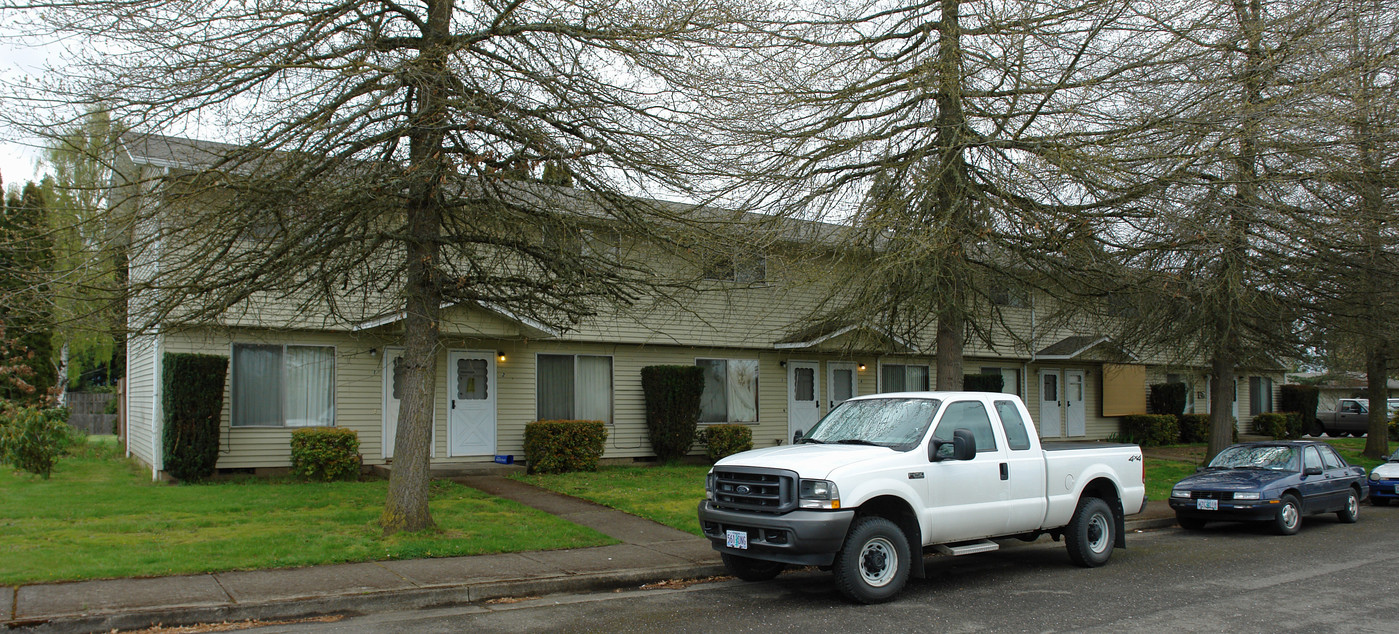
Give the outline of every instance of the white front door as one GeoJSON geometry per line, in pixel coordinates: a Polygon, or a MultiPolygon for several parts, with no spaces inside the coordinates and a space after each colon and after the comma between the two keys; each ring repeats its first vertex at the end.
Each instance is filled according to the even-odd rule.
{"type": "Polygon", "coordinates": [[[1084,370],[1074,370],[1070,369],[1064,371],[1063,389],[1064,415],[1067,436],[1072,437],[1086,436],[1085,374],[1084,370]]]}
{"type": "Polygon", "coordinates": [[[383,373],[382,414],[382,458],[393,458],[397,425],[400,411],[403,386],[403,367],[402,363],[403,349],[385,349],[383,373]]]}
{"type": "MultiPolygon", "coordinates": [[[[404,350],[400,348],[387,348],[384,355],[382,405],[382,457],[393,458],[395,448],[396,431],[401,409],[402,392],[404,388],[403,379],[403,360],[404,350]]],[[[436,426],[434,417],[430,455],[436,457],[436,426]]]]}
{"type": "Polygon", "coordinates": [[[792,439],[797,432],[806,433],[820,419],[819,363],[812,361],[788,361],[788,377],[789,394],[787,439],[792,439]]]}
{"type": "Polygon", "coordinates": [[[1040,397],[1039,418],[1040,437],[1045,438],[1058,438],[1062,436],[1061,421],[1061,402],[1060,369],[1040,369],[1039,374],[1039,393],[1040,397]]]}
{"type": "Polygon", "coordinates": [[[449,456],[493,455],[496,450],[496,395],[499,387],[495,383],[495,353],[479,351],[451,351],[448,355],[448,397],[449,403],[448,430],[449,456]]]}
{"type": "Polygon", "coordinates": [[[829,404],[827,413],[846,400],[858,395],[857,380],[857,365],[849,362],[829,362],[827,366],[828,374],[828,396],[829,404]]]}

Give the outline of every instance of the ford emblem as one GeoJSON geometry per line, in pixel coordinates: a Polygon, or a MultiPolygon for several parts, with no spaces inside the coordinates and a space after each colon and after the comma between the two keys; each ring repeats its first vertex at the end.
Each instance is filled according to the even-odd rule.
{"type": "Polygon", "coordinates": [[[746,485],[739,485],[735,490],[737,494],[746,495],[751,493],[751,488],[746,485]]]}

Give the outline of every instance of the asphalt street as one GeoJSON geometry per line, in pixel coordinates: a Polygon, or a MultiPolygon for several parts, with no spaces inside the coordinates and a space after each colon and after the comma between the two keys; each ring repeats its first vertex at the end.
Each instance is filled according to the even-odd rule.
{"type": "Polygon", "coordinates": [[[1331,515],[1308,518],[1298,536],[1276,537],[1260,526],[1219,523],[1199,532],[1169,529],[1130,534],[1128,550],[1118,550],[1106,567],[1086,570],[1070,565],[1063,546],[1045,538],[1031,544],[1011,543],[997,552],[962,557],[930,556],[924,560],[930,578],[912,581],[906,591],[890,604],[855,606],[840,599],[828,574],[813,570],[789,572],[770,582],[715,581],[678,588],[527,598],[515,602],[357,616],[330,623],[309,623],[259,628],[258,632],[649,632],[820,632],[835,629],[852,632],[926,631],[1135,632],[1187,631],[1210,632],[1399,632],[1399,508],[1366,507],[1356,525],[1341,524],[1331,515]]]}

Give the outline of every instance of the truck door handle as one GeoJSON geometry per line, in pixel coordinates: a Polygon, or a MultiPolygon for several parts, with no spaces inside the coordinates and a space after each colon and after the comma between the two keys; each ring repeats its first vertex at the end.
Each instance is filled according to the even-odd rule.
{"type": "Polygon", "coordinates": [[[1008,471],[1008,464],[1003,462],[1004,463],[1000,463],[1000,479],[1004,481],[1008,480],[1009,476],[1008,471]]]}

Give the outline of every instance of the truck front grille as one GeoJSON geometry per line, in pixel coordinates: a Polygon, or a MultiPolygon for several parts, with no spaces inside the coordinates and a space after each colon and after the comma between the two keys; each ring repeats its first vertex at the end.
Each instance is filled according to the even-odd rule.
{"type": "Polygon", "coordinates": [[[791,471],[750,467],[724,467],[715,469],[716,480],[714,505],[723,508],[772,513],[784,513],[797,508],[797,474],[791,471]]]}

